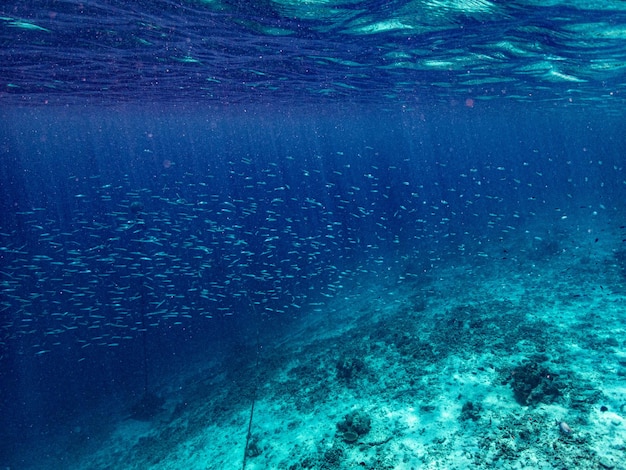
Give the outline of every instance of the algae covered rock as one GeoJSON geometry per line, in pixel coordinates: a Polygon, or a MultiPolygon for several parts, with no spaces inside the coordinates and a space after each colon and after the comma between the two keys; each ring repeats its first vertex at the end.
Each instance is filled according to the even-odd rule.
{"type": "Polygon", "coordinates": [[[358,438],[368,433],[371,428],[371,419],[367,413],[359,410],[355,410],[345,416],[343,420],[337,423],[337,428],[343,435],[344,440],[349,443],[356,442],[358,438]]]}
{"type": "Polygon", "coordinates": [[[513,390],[516,401],[522,405],[528,406],[540,403],[550,403],[562,395],[562,390],[563,386],[558,379],[557,375],[545,367],[535,362],[527,362],[518,366],[513,369],[509,379],[510,384],[513,390]]]}

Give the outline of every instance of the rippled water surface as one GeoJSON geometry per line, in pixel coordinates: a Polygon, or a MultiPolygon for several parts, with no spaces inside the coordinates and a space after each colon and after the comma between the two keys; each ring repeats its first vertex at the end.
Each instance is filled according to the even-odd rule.
{"type": "Polygon", "coordinates": [[[348,0],[178,1],[107,1],[4,2],[0,9],[1,60],[0,65],[0,88],[3,102],[40,103],[94,102],[111,104],[137,100],[222,103],[279,102],[291,104],[344,99],[361,102],[401,103],[409,107],[428,102],[506,99],[520,101],[610,105],[621,99],[626,63],[626,3],[617,1],[552,1],[426,0],[366,1],[348,0]]]}

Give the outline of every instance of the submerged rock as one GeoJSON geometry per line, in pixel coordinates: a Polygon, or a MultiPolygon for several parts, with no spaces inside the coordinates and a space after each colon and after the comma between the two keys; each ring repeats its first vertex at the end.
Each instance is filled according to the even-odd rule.
{"type": "Polygon", "coordinates": [[[356,410],[345,416],[343,420],[337,423],[337,429],[343,433],[343,439],[349,442],[355,442],[360,437],[368,433],[371,428],[371,419],[368,414],[362,411],[356,410]]]}
{"type": "Polygon", "coordinates": [[[515,399],[522,405],[526,406],[541,403],[550,403],[562,395],[562,385],[555,374],[546,368],[535,362],[528,362],[515,367],[512,372],[509,380],[514,393],[515,399]]]}

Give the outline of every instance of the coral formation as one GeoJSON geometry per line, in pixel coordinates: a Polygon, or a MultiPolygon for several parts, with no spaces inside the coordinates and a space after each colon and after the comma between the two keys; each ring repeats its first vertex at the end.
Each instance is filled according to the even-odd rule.
{"type": "Polygon", "coordinates": [[[364,411],[355,410],[345,416],[343,420],[337,423],[337,429],[343,433],[343,439],[347,442],[351,443],[356,442],[358,438],[368,433],[371,428],[371,418],[364,411]]]}
{"type": "Polygon", "coordinates": [[[562,395],[562,390],[563,385],[559,382],[557,375],[545,367],[535,362],[525,362],[514,368],[509,379],[516,401],[524,406],[533,405],[540,403],[550,403],[562,395]]]}

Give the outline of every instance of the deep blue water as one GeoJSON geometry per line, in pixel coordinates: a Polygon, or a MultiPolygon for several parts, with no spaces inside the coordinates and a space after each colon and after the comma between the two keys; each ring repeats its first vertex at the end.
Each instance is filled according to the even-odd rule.
{"type": "Polygon", "coordinates": [[[258,331],[266,341],[295,323],[301,314],[318,308],[364,275],[430,275],[451,264],[483,264],[486,258],[515,260],[528,255],[520,250],[519,239],[561,237],[560,231],[593,229],[593,236],[624,223],[623,121],[600,115],[526,111],[519,120],[519,109],[432,109],[426,113],[377,113],[369,109],[315,114],[262,107],[243,113],[134,108],[121,110],[5,109],[2,130],[2,353],[4,441],[10,449],[15,440],[54,433],[80,414],[113,399],[123,410],[144,394],[144,330],[150,383],[161,382],[200,353],[209,357],[254,346],[258,331]]]}
{"type": "Polygon", "coordinates": [[[428,276],[449,265],[481,265],[493,258],[515,261],[525,255],[518,240],[547,240],[568,231],[601,233],[624,225],[626,128],[623,112],[625,18],[622,5],[565,6],[482,2],[358,2],[307,4],[280,2],[122,2],[48,2],[45,6],[19,2],[0,7],[0,118],[0,344],[2,459],[8,463],[17,446],[57,432],[79,415],[112,402],[117,413],[133,405],[148,388],[164,383],[193,358],[251,350],[260,336],[265,341],[288,330],[304,314],[317,311],[363,277],[428,276]]]}

